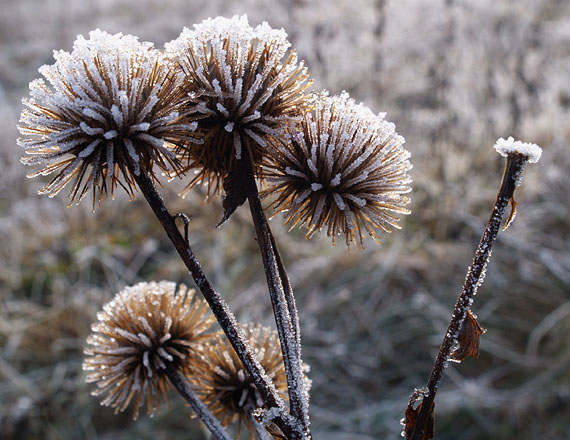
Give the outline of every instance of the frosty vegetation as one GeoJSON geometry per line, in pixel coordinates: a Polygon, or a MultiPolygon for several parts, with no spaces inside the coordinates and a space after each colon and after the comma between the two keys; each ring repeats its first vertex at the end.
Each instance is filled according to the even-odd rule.
{"type": "MultiPolygon", "coordinates": [[[[262,3],[210,2],[206,4],[150,1],[138,10],[99,0],[85,4],[50,2],[40,4],[23,0],[0,17],[3,50],[0,71],[0,126],[3,130],[0,233],[1,351],[0,425],[7,438],[74,438],[100,438],[120,435],[164,437],[181,435],[204,439],[198,420],[188,420],[189,409],[170,391],[171,400],[151,419],[142,413],[134,424],[131,409],[114,417],[112,408],[99,408],[99,399],[88,396],[96,385],[86,385],[81,370],[85,341],[96,315],[115,293],[144,280],[168,279],[192,284],[158,224],[149,214],[139,192],[135,203],[117,186],[113,199],[92,216],[90,202],[66,211],[64,193],[50,201],[34,194],[57,174],[26,181],[14,142],[22,98],[39,65],[52,63],[51,50],[60,47],[72,54],[75,36],[96,28],[139,35],[161,47],[184,27],[210,16],[249,12],[250,22],[283,26],[316,83],[312,90],[328,89],[333,97],[343,90],[375,111],[387,111],[412,154],[414,183],[412,215],[401,219],[404,229],[381,237],[382,247],[365,238],[366,250],[347,253],[341,242],[332,248],[329,238],[317,233],[306,243],[296,231],[284,232],[281,213],[270,223],[295,291],[303,338],[303,360],[311,365],[311,427],[314,438],[391,438],[400,435],[404,407],[412,389],[424,385],[475,243],[484,227],[500,174],[500,161],[490,148],[500,136],[532,140],[546,151],[537,167],[527,167],[523,188],[518,188],[519,216],[506,233],[500,233],[485,280],[473,306],[477,320],[488,332],[481,337],[478,361],[466,356],[459,366],[450,362],[436,397],[436,438],[564,438],[568,396],[568,348],[562,336],[568,324],[569,251],[565,237],[568,226],[568,103],[565,67],[568,63],[566,25],[570,12],[565,2],[541,1],[426,4],[420,1],[331,4],[326,2],[262,3]]],[[[272,325],[267,293],[246,209],[239,208],[221,229],[214,230],[223,209],[212,186],[211,204],[201,205],[209,187],[197,185],[181,200],[176,196],[189,182],[169,182],[155,162],[156,176],[165,187],[160,190],[170,211],[190,214],[188,237],[213,285],[222,293],[240,321],[272,325]]],[[[258,417],[269,430],[281,410],[274,408],[258,417]]],[[[113,176],[125,183],[124,175],[106,169],[107,189],[113,176]]],[[[459,349],[458,357],[472,349],[459,349]]]]}

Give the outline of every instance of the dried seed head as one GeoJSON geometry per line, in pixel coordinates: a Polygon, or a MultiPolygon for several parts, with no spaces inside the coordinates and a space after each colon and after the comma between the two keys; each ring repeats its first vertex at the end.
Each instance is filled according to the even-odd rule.
{"type": "MultiPolygon", "coordinates": [[[[202,353],[201,361],[189,378],[194,385],[197,393],[208,406],[213,414],[226,426],[232,422],[238,421],[238,432],[244,426],[253,434],[252,419],[252,414],[255,409],[264,407],[261,397],[250,377],[224,335],[219,333],[202,353]]],[[[243,328],[249,344],[267,375],[273,382],[284,399],[287,395],[287,381],[277,332],[265,327],[251,325],[243,328]]]]}
{"type": "Polygon", "coordinates": [[[205,142],[190,149],[188,159],[188,169],[197,168],[197,175],[189,184],[187,190],[199,183],[208,185],[208,194],[219,192],[225,177],[236,168],[236,161],[244,154],[249,154],[257,173],[268,141],[279,135],[291,124],[306,101],[305,90],[310,84],[307,72],[302,63],[298,63],[296,53],[291,50],[284,31],[273,29],[265,22],[255,28],[250,27],[246,16],[235,16],[230,19],[220,17],[207,20],[195,26],[194,30],[184,29],[179,38],[166,45],[167,54],[178,63],[186,78],[185,85],[188,93],[200,103],[197,108],[201,116],[199,123],[199,131],[205,138],[205,142]]]}
{"type": "Polygon", "coordinates": [[[403,148],[404,138],[396,133],[394,124],[384,121],[384,115],[375,115],[367,107],[355,103],[345,92],[340,96],[330,97],[325,93],[318,97],[312,110],[305,113],[297,131],[291,132],[286,141],[273,140],[270,145],[271,154],[264,175],[271,184],[262,196],[277,195],[273,205],[277,212],[285,211],[286,225],[304,225],[308,230],[306,237],[311,238],[315,232],[327,227],[327,234],[334,239],[337,234],[344,234],[348,245],[363,246],[362,233],[367,232],[377,241],[376,229],[390,232],[390,227],[399,228],[398,219],[392,213],[409,214],[409,210],[404,207],[410,202],[404,194],[411,191],[409,152],[403,148]]]}
{"type": "Polygon", "coordinates": [[[98,387],[92,394],[96,396],[106,395],[101,405],[115,407],[115,413],[125,410],[134,398],[134,419],[138,417],[139,408],[143,405],[146,396],[148,414],[159,409],[161,401],[167,399],[168,380],[164,370],[167,365],[186,374],[191,372],[204,342],[210,335],[205,334],[214,321],[205,302],[194,298],[194,291],[181,284],[176,292],[176,283],[162,281],[158,283],[142,283],[126,288],[105,305],[98,315],[98,322],[92,326],[93,333],[86,339],[89,346],[84,352],[86,356],[82,368],[88,371],[87,382],[96,382],[98,387]]]}
{"type": "Polygon", "coordinates": [[[54,51],[55,64],[42,66],[39,70],[48,82],[38,79],[30,83],[31,97],[22,101],[26,107],[22,112],[19,127],[21,134],[28,137],[17,140],[29,156],[21,158],[25,165],[47,164],[45,168],[31,176],[55,174],[51,182],[39,191],[54,197],[68,182],[73,181],[70,196],[70,205],[74,202],[79,203],[89,191],[93,191],[93,208],[97,199],[100,205],[110,186],[111,196],[116,186],[121,185],[133,199],[135,185],[131,171],[137,174],[141,172],[154,177],[153,167],[155,163],[165,172],[170,168],[180,168],[176,153],[195,141],[189,133],[195,130],[196,124],[191,118],[179,80],[172,72],[165,57],[149,43],[140,43],[136,37],[120,34],[112,35],[95,29],[87,40],[80,36],[76,39],[72,52],[54,51]]]}

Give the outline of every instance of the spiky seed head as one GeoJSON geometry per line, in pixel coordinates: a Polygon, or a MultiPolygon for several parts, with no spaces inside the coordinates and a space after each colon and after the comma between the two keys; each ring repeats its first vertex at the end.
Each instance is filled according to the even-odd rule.
{"type": "MultiPolygon", "coordinates": [[[[194,385],[197,393],[208,406],[212,413],[226,426],[233,422],[238,422],[238,433],[243,426],[253,434],[252,417],[253,410],[265,407],[258,391],[250,377],[224,335],[219,332],[202,353],[201,360],[189,378],[194,385]]],[[[287,398],[287,382],[279,340],[277,333],[266,327],[250,325],[242,327],[251,349],[283,398],[287,398]]]]}
{"type": "Polygon", "coordinates": [[[42,170],[30,176],[55,174],[51,182],[39,191],[53,197],[71,181],[70,204],[79,203],[91,189],[93,196],[93,207],[120,184],[133,199],[135,186],[133,174],[144,173],[154,178],[153,165],[157,164],[162,171],[181,168],[177,153],[195,140],[190,134],[197,126],[185,101],[185,93],[180,86],[180,80],[170,67],[166,58],[149,43],[141,43],[135,36],[118,34],[111,35],[98,29],[89,33],[89,39],[78,36],[71,53],[64,51],[54,51],[55,64],[42,66],[39,70],[45,79],[37,79],[30,83],[30,98],[22,100],[25,107],[21,114],[19,132],[27,137],[17,140],[28,154],[21,160],[25,165],[47,164],[42,170]]]}
{"type": "Polygon", "coordinates": [[[179,65],[185,76],[185,87],[189,94],[199,102],[198,109],[200,114],[199,131],[205,137],[205,142],[190,149],[188,157],[188,169],[196,169],[197,175],[188,185],[187,190],[196,184],[208,184],[208,195],[220,191],[225,177],[237,167],[236,161],[244,154],[248,154],[257,173],[269,140],[280,135],[295,120],[300,108],[306,104],[305,89],[310,86],[309,76],[303,62],[299,63],[295,52],[291,50],[285,31],[273,29],[265,22],[254,28],[249,25],[247,16],[235,16],[230,19],[220,17],[206,20],[192,30],[185,28],[179,38],[166,45],[166,52],[179,65]]]}
{"type": "Polygon", "coordinates": [[[272,138],[269,148],[271,152],[264,173],[269,183],[268,189],[262,193],[263,197],[276,196],[273,205],[277,212],[285,211],[285,223],[292,227],[304,225],[308,230],[306,237],[311,238],[316,232],[325,228],[334,241],[336,235],[344,234],[347,246],[364,247],[362,235],[366,232],[378,241],[377,234],[379,230],[390,232],[391,227],[399,228],[398,219],[394,214],[410,214],[405,207],[410,201],[404,194],[411,191],[409,152],[403,148],[404,138],[396,133],[394,124],[384,121],[384,114],[377,115],[362,104],[357,104],[346,93],[332,97],[324,93],[316,98],[313,109],[304,114],[298,127],[282,140],[272,138]]]}
{"type": "Polygon", "coordinates": [[[167,398],[168,379],[164,371],[167,365],[185,374],[190,374],[206,339],[211,336],[206,333],[214,321],[205,302],[194,297],[194,290],[188,290],[183,284],[177,288],[174,282],[161,281],[157,283],[141,283],[124,289],[105,305],[92,329],[93,333],[88,338],[83,369],[89,372],[86,379],[88,383],[96,382],[98,388],[91,393],[96,396],[105,396],[102,405],[114,407],[116,412],[125,410],[134,399],[134,420],[138,417],[139,409],[147,399],[147,412],[151,414],[160,407],[160,403],[167,398]]]}

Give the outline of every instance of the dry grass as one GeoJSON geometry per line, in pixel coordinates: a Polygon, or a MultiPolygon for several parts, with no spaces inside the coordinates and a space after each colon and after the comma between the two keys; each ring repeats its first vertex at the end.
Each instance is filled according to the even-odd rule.
{"type": "MultiPolygon", "coordinates": [[[[305,242],[302,231],[285,232],[278,216],[272,223],[294,286],[301,315],[305,360],[311,364],[313,430],[317,439],[370,439],[399,437],[399,422],[413,387],[424,385],[472,253],[489,215],[503,163],[491,147],[497,138],[510,135],[540,144],[545,150],[540,163],[527,169],[523,184],[516,194],[520,214],[508,231],[500,234],[485,282],[473,307],[487,333],[481,338],[480,356],[448,369],[436,402],[437,439],[569,439],[570,363],[570,242],[569,176],[570,94],[568,87],[570,5],[566,2],[536,0],[463,2],[446,6],[422,0],[391,2],[356,0],[333,7],[323,0],[278,2],[217,2],[152,1],[90,2],[24,0],[3,5],[0,20],[0,244],[0,437],[10,439],[95,439],[206,438],[177,397],[156,417],[132,422],[128,413],[116,417],[90,396],[81,367],[83,344],[98,308],[123,286],[143,280],[171,279],[192,284],[144,202],[129,203],[121,196],[92,215],[88,205],[66,209],[64,196],[51,200],[34,195],[41,182],[27,181],[15,142],[20,99],[42,63],[51,63],[51,49],[69,49],[76,35],[98,27],[111,32],[134,33],[159,45],[177,36],[181,29],[212,15],[247,12],[253,24],[267,19],[274,26],[284,26],[321,87],[338,94],[343,88],[378,111],[387,111],[412,154],[414,186],[412,212],[403,230],[392,234],[380,248],[370,242],[365,251],[347,253],[343,245],[332,248],[326,236],[305,242]]],[[[167,187],[169,208],[191,215],[191,242],[213,284],[228,298],[241,320],[271,323],[263,273],[246,210],[241,210],[220,231],[213,228],[222,213],[219,204],[203,205],[197,192],[182,201],[167,187]]]]}

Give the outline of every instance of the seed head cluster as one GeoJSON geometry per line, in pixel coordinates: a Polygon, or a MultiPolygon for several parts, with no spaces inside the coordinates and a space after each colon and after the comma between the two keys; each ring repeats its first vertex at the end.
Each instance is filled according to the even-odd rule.
{"type": "MultiPolygon", "coordinates": [[[[201,360],[193,373],[189,378],[195,386],[197,392],[210,409],[213,414],[226,426],[232,422],[238,422],[238,432],[243,425],[253,434],[252,415],[255,409],[264,407],[261,397],[253,382],[229,343],[223,334],[219,334],[211,342],[202,353],[201,360]]],[[[251,325],[243,328],[251,349],[283,398],[287,397],[287,381],[277,332],[265,327],[251,325]]]]}
{"type": "Polygon", "coordinates": [[[167,366],[189,375],[193,370],[203,344],[210,335],[206,334],[214,321],[205,302],[194,298],[194,292],[181,285],[177,289],[175,283],[163,281],[158,283],[142,283],[126,288],[115,296],[113,300],[105,305],[98,315],[98,320],[92,327],[93,332],[88,338],[83,369],[88,371],[87,382],[95,382],[98,388],[91,394],[105,397],[101,404],[115,408],[115,412],[124,411],[134,400],[134,419],[138,417],[139,409],[147,399],[147,412],[151,414],[160,407],[160,403],[167,398],[168,379],[164,371],[167,366]]]}
{"type": "Polygon", "coordinates": [[[205,140],[203,144],[193,146],[188,152],[188,168],[197,170],[197,174],[187,187],[200,183],[208,184],[208,194],[221,190],[224,179],[237,167],[237,162],[244,154],[248,154],[257,173],[269,141],[281,135],[297,117],[299,111],[306,103],[305,89],[310,85],[307,72],[302,63],[298,63],[296,53],[291,50],[284,31],[273,29],[265,22],[255,28],[250,27],[246,16],[235,16],[230,19],[220,17],[208,20],[194,26],[194,30],[184,29],[179,38],[166,45],[167,54],[179,65],[185,76],[185,89],[199,103],[197,109],[200,115],[198,130],[205,140]]]}
{"type": "Polygon", "coordinates": [[[120,184],[133,198],[135,186],[132,173],[154,176],[153,167],[154,163],[163,171],[180,168],[177,153],[195,140],[192,134],[196,127],[191,109],[180,86],[178,77],[164,56],[149,43],[140,43],[136,37],[120,34],[112,35],[96,29],[85,39],[81,36],[75,41],[72,52],[54,51],[55,64],[42,66],[39,72],[47,79],[37,79],[30,84],[31,97],[22,101],[26,107],[22,112],[19,127],[21,134],[27,136],[18,140],[28,155],[21,160],[26,165],[47,164],[42,170],[30,176],[56,174],[40,192],[55,196],[71,181],[70,203],[79,203],[91,189],[93,196],[93,207],[120,184]]]}
{"type": "Polygon", "coordinates": [[[345,93],[335,97],[328,97],[325,92],[316,99],[313,109],[305,113],[298,127],[285,138],[271,142],[265,174],[270,184],[263,196],[276,196],[273,205],[277,212],[285,211],[285,223],[291,226],[303,225],[308,229],[307,238],[325,228],[333,240],[339,234],[344,234],[347,245],[363,246],[362,234],[367,233],[377,240],[377,230],[389,232],[391,227],[399,228],[398,219],[394,214],[409,214],[409,210],[404,207],[410,202],[405,195],[411,190],[408,172],[411,168],[408,151],[403,148],[404,138],[396,133],[394,124],[384,121],[384,115],[375,115],[367,107],[356,103],[345,93]]]}

